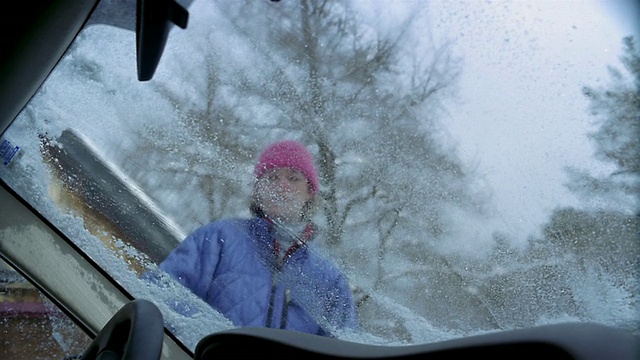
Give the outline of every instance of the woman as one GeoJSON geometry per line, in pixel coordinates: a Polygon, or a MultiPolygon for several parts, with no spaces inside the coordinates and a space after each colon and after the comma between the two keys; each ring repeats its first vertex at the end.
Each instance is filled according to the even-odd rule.
{"type": "Polygon", "coordinates": [[[309,218],[312,205],[319,188],[319,180],[311,153],[297,141],[280,141],[265,149],[254,168],[255,180],[250,210],[254,216],[250,219],[229,219],[216,221],[201,227],[188,236],[159,266],[211,305],[238,326],[266,326],[328,336],[336,329],[356,329],[358,321],[354,301],[345,277],[333,264],[308,248],[308,243],[314,238],[314,227],[309,218]]]}

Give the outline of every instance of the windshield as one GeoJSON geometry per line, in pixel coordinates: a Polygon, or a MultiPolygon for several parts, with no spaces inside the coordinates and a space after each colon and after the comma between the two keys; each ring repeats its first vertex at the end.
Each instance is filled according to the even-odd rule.
{"type": "Polygon", "coordinates": [[[640,262],[638,184],[639,55],[633,29],[616,2],[290,1],[195,1],[189,8],[188,28],[171,30],[165,51],[152,81],[137,81],[135,32],[100,24],[86,27],[34,98],[2,136],[0,177],[136,297],[150,299],[160,307],[168,329],[191,349],[208,333],[244,326],[276,327],[371,344],[402,345],[432,342],[494,331],[571,321],[600,323],[638,332],[640,262]]]}

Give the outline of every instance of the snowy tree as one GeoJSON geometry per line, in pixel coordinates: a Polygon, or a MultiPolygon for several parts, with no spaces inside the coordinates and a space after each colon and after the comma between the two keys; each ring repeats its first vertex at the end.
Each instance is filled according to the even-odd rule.
{"type": "Polygon", "coordinates": [[[410,18],[393,31],[383,33],[360,21],[357,13],[344,1],[304,1],[278,4],[237,4],[234,12],[228,10],[236,25],[247,30],[263,57],[269,61],[271,69],[260,80],[243,82],[244,95],[255,95],[280,114],[270,130],[299,131],[304,139],[317,148],[318,161],[323,181],[323,211],[328,227],[327,243],[336,245],[343,241],[346,221],[358,219],[357,212],[367,209],[363,225],[370,228],[377,223],[377,237],[392,233],[398,220],[404,227],[417,224],[423,234],[425,224],[405,216],[408,211],[428,217],[430,235],[439,235],[442,203],[470,201],[463,189],[464,172],[457,158],[438,141],[438,102],[451,95],[450,88],[454,87],[459,66],[445,46],[433,49],[433,53],[411,52],[412,46],[410,32],[414,18],[410,18]],[[273,19],[278,19],[278,26],[274,26],[273,19]]]}
{"type": "MultiPolygon", "coordinates": [[[[625,37],[623,41],[623,54],[620,58],[624,70],[613,67],[608,67],[612,82],[606,87],[583,87],[583,94],[590,99],[590,110],[594,117],[595,130],[589,135],[596,147],[595,157],[610,164],[609,174],[597,175],[584,170],[568,169],[570,181],[565,185],[586,202],[585,208],[560,208],[555,210],[549,222],[544,228],[545,247],[554,248],[557,254],[564,254],[568,263],[575,263],[574,269],[600,280],[593,283],[594,292],[600,292],[601,296],[608,290],[607,286],[626,294],[636,294],[640,288],[638,268],[640,217],[638,202],[640,189],[640,56],[633,37],[625,37]],[[606,282],[612,277],[617,279],[612,285],[606,282]]],[[[633,295],[629,295],[628,304],[636,308],[640,305],[633,295]]]]}
{"type": "Polygon", "coordinates": [[[577,254],[585,261],[594,262],[606,267],[608,271],[622,274],[636,272],[635,259],[638,250],[637,235],[640,226],[638,200],[640,190],[640,56],[633,37],[624,37],[623,42],[623,53],[620,59],[623,66],[623,70],[610,66],[611,83],[605,88],[584,87],[583,92],[590,100],[590,111],[594,116],[596,129],[589,135],[596,147],[595,157],[612,165],[611,171],[603,176],[593,175],[584,170],[568,169],[570,177],[567,187],[586,201],[588,205],[585,209],[557,209],[545,229],[546,237],[563,248],[577,254]]]}
{"type": "Polygon", "coordinates": [[[640,214],[640,207],[637,200],[640,195],[640,55],[634,38],[630,36],[623,39],[623,55],[619,58],[624,68],[608,67],[612,82],[606,87],[584,87],[583,92],[590,100],[590,107],[596,129],[589,135],[596,147],[595,157],[613,166],[613,170],[603,176],[591,174],[585,170],[569,169],[570,180],[567,186],[575,193],[588,200],[597,207],[603,207],[630,214],[640,214]]]}

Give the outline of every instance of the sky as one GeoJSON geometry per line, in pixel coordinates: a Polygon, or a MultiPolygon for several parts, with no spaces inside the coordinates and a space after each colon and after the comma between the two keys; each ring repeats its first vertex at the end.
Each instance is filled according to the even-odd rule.
{"type": "Polygon", "coordinates": [[[449,114],[443,120],[457,144],[460,156],[471,165],[476,164],[479,172],[493,190],[496,209],[496,228],[504,229],[522,245],[529,234],[537,234],[556,206],[580,206],[578,199],[565,189],[566,174],[564,169],[569,166],[588,170],[596,173],[606,171],[607,167],[593,159],[593,146],[585,135],[592,129],[587,100],[580,91],[583,86],[607,85],[608,76],[606,66],[619,64],[623,37],[634,32],[635,19],[620,17],[633,12],[621,10],[631,1],[527,1],[495,2],[468,1],[460,3],[449,1],[432,1],[428,10],[429,27],[436,40],[453,41],[453,50],[464,57],[464,69],[460,79],[460,99],[448,105],[449,114]]]}

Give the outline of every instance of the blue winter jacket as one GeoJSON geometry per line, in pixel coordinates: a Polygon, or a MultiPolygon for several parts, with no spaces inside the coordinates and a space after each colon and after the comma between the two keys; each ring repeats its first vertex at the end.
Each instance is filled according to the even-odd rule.
{"type": "Polygon", "coordinates": [[[276,258],[270,224],[264,217],[244,220],[234,219],[217,221],[201,227],[188,236],[161,264],[160,268],[167,272],[232,321],[234,325],[241,327],[255,326],[279,328],[326,336],[330,336],[333,329],[356,329],[358,321],[353,298],[346,279],[336,267],[304,245],[295,250],[280,267],[276,266],[276,258]]]}

